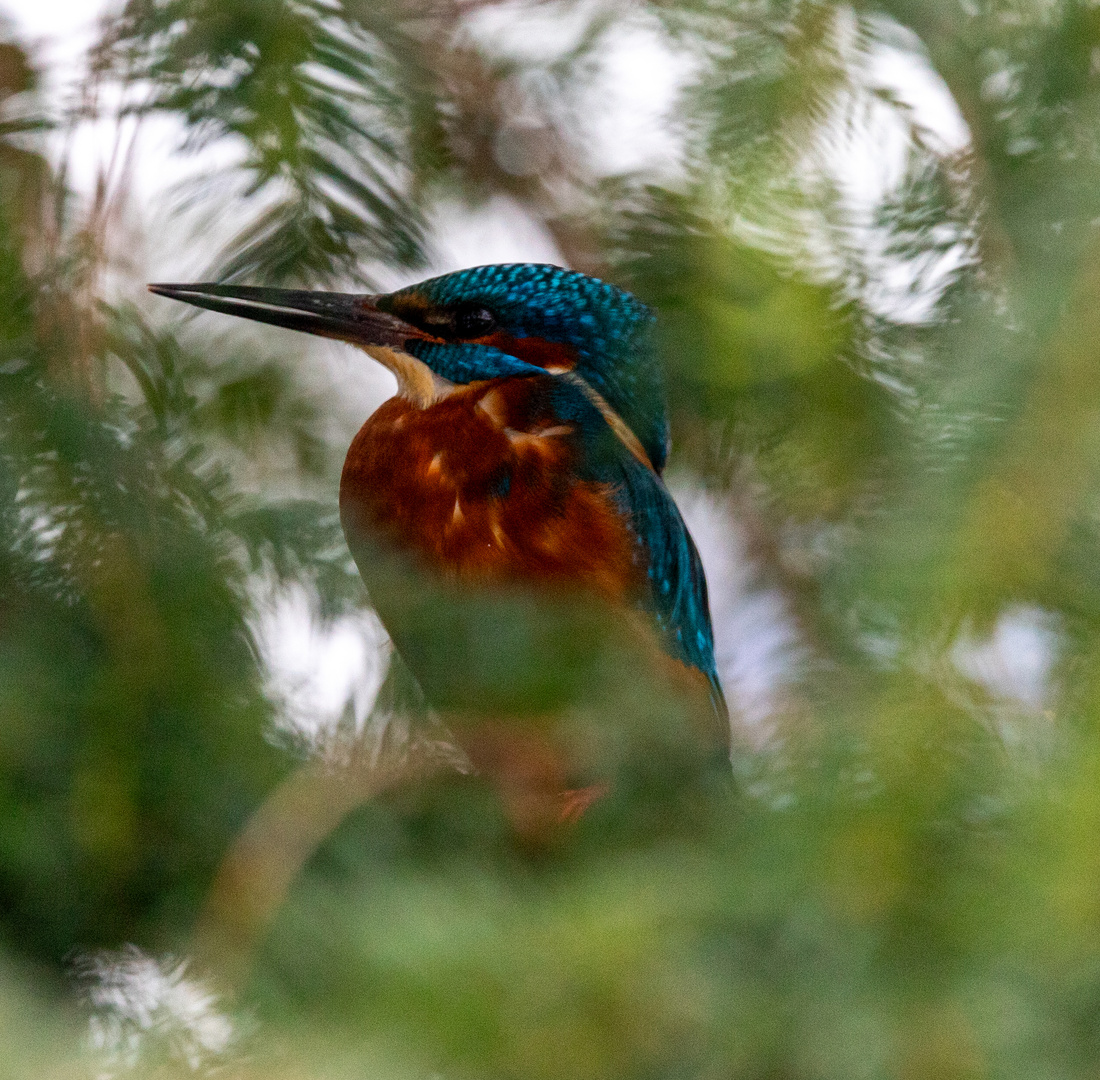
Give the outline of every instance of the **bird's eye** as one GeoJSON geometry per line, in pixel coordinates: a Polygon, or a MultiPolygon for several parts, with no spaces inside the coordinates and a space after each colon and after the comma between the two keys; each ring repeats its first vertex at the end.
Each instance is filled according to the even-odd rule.
{"type": "Polygon", "coordinates": [[[481,305],[471,304],[461,306],[454,311],[453,320],[454,331],[457,336],[463,338],[475,338],[483,336],[491,332],[496,327],[496,316],[487,308],[481,305]]]}

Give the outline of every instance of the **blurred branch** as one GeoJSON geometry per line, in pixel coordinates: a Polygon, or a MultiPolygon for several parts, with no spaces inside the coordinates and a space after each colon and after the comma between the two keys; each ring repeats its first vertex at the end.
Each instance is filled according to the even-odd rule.
{"type": "Polygon", "coordinates": [[[445,768],[446,762],[425,755],[408,760],[387,758],[380,762],[367,755],[355,755],[347,765],[339,766],[316,760],[297,769],[271,793],[234,840],[222,860],[194,932],[190,953],[201,971],[212,973],[222,991],[235,995],[244,988],[258,947],[271,927],[290,888],[319,846],[353,810],[398,785],[422,780],[445,768]]]}

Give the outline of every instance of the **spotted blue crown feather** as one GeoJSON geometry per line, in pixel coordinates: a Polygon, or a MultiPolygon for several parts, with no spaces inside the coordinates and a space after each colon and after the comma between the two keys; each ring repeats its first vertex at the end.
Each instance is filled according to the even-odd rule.
{"type": "MultiPolygon", "coordinates": [[[[578,272],[543,264],[504,264],[476,267],[427,280],[391,295],[394,302],[415,294],[438,306],[478,303],[491,310],[503,328],[516,337],[536,337],[568,346],[576,353],[576,372],[598,391],[638,438],[658,473],[663,469],[668,455],[669,429],[661,370],[653,344],[654,317],[650,309],[626,291],[578,272]]],[[[453,365],[460,360],[461,346],[412,345],[428,364],[437,370],[443,361],[453,365]]],[[[520,374],[515,359],[502,356],[499,375],[520,374]]],[[[481,346],[465,346],[471,353],[471,363],[484,363],[487,350],[481,346]]]]}

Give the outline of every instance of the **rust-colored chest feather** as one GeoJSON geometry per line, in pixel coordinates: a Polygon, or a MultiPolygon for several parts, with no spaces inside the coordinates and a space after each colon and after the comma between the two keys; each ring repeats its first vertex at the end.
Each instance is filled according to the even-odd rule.
{"type": "Polygon", "coordinates": [[[641,586],[635,539],[604,485],[583,481],[575,473],[581,446],[574,428],[551,415],[547,379],[537,377],[467,385],[425,408],[398,397],[386,402],[361,428],[348,453],[341,481],[341,516],[354,552],[356,537],[383,539],[444,574],[471,583],[537,584],[592,590],[614,600],[627,600],[641,586]]]}

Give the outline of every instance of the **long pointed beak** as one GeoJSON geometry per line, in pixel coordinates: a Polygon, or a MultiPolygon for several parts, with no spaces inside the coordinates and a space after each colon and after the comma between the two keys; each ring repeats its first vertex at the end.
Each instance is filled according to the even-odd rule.
{"type": "Polygon", "coordinates": [[[400,348],[410,339],[431,338],[425,332],[397,317],[379,309],[376,296],[366,295],[223,285],[212,283],[191,284],[151,284],[147,287],[153,293],[210,310],[360,345],[400,348]]]}

